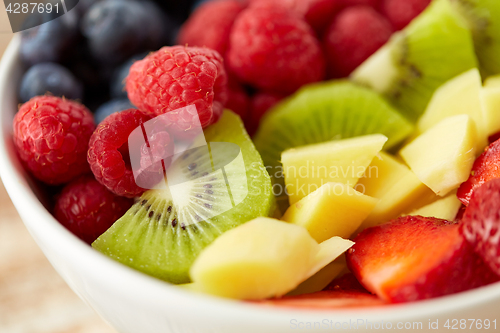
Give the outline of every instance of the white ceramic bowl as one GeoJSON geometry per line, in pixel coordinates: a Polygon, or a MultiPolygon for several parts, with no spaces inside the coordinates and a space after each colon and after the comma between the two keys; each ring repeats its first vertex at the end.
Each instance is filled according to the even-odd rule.
{"type": "MultiPolygon", "coordinates": [[[[360,331],[380,331],[390,326],[394,329],[413,327],[421,323],[423,331],[427,331],[430,323],[439,320],[439,331],[449,331],[444,326],[447,320],[482,319],[497,320],[500,327],[500,283],[468,292],[432,300],[403,305],[386,306],[377,308],[322,311],[298,311],[263,307],[191,293],[135,271],[106,257],[79,240],[58,223],[42,205],[43,195],[27,177],[16,158],[11,139],[13,117],[17,110],[17,91],[22,69],[18,58],[19,38],[14,38],[0,64],[0,174],[10,196],[30,233],[58,272],[79,296],[121,333],[178,333],[252,333],[315,332],[325,330],[351,330],[356,328],[360,331]]],[[[467,321],[467,332],[471,322],[467,321]]]]}

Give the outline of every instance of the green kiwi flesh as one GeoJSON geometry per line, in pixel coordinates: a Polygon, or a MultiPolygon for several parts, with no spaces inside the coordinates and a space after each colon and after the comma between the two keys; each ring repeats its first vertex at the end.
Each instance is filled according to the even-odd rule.
{"type": "Polygon", "coordinates": [[[354,72],[351,77],[355,81],[368,86],[383,94],[411,121],[415,122],[425,110],[427,105],[436,89],[450,79],[478,65],[471,32],[466,22],[457,11],[453,9],[450,0],[434,0],[428,8],[407,27],[402,31],[395,34],[387,44],[373,55],[354,72]]]}
{"type": "Polygon", "coordinates": [[[277,197],[280,208],[282,212],[288,205],[286,194],[279,190],[284,188],[284,182],[281,164],[281,153],[285,150],[290,148],[329,141],[379,133],[388,137],[385,149],[389,149],[400,143],[413,132],[413,126],[386,101],[377,93],[367,88],[359,86],[347,81],[330,81],[307,86],[301,89],[294,95],[274,107],[264,118],[254,140],[255,144],[261,155],[273,181],[274,193],[277,197]]]}
{"type": "Polygon", "coordinates": [[[223,169],[213,167],[218,161],[205,157],[210,155],[198,153],[208,146],[188,150],[175,161],[167,172],[167,181],[170,174],[183,174],[188,181],[168,185],[165,189],[156,189],[145,192],[136,204],[107,231],[92,244],[93,248],[122,263],[159,279],[178,284],[190,282],[189,269],[197,256],[203,249],[222,233],[259,216],[268,216],[275,211],[275,201],[272,192],[271,181],[260,156],[245,130],[239,117],[230,111],[225,111],[219,122],[204,130],[206,140],[213,151],[217,147],[214,143],[231,143],[239,146],[241,155],[223,169]]]}
{"type": "Polygon", "coordinates": [[[500,73],[500,1],[496,0],[452,0],[459,13],[466,19],[472,32],[477,56],[479,59],[480,68],[484,76],[488,76],[500,73]]]}

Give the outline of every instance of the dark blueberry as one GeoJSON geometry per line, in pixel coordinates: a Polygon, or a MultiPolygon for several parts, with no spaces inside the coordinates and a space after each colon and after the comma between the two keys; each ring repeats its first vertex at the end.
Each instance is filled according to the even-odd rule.
{"type": "Polygon", "coordinates": [[[78,21],[78,14],[73,10],[66,14],[50,21],[44,16],[51,14],[36,15],[30,16],[27,20],[40,20],[40,22],[49,21],[47,22],[24,31],[21,34],[20,56],[23,62],[30,66],[38,63],[47,62],[61,62],[70,56],[74,47],[79,42],[78,21]]]}
{"type": "Polygon", "coordinates": [[[122,0],[109,0],[98,2],[91,6],[83,18],[82,27],[82,31],[85,37],[87,37],[93,56],[104,63],[117,64],[140,52],[151,49],[156,49],[162,46],[166,37],[166,33],[164,29],[163,18],[161,11],[155,4],[148,1],[122,0]]]}
{"type": "Polygon", "coordinates": [[[126,62],[116,69],[111,80],[110,87],[110,93],[112,98],[127,98],[127,93],[125,90],[125,80],[129,73],[130,68],[135,62],[144,58],[148,53],[142,53],[134,56],[128,60],[126,62]]]}
{"type": "Polygon", "coordinates": [[[97,2],[101,1],[103,0],[79,0],[79,2],[75,8],[77,12],[80,17],[83,17],[85,14],[90,8],[93,5],[97,2]]]}
{"type": "Polygon", "coordinates": [[[191,10],[194,11],[201,5],[206,2],[210,1],[212,0],[195,0],[192,6],[191,10]]]}
{"type": "Polygon", "coordinates": [[[156,3],[160,5],[164,9],[166,13],[173,17],[174,19],[180,23],[187,19],[194,2],[194,0],[156,0],[156,3]]]}
{"type": "Polygon", "coordinates": [[[19,97],[23,103],[29,100],[33,97],[49,93],[55,96],[63,97],[63,96],[69,99],[77,99],[82,100],[83,96],[83,85],[69,70],[59,64],[51,63],[40,63],[30,68],[24,75],[21,82],[19,97]]]}
{"type": "Polygon", "coordinates": [[[114,99],[100,106],[95,112],[94,117],[96,124],[101,123],[105,118],[114,113],[132,108],[135,108],[128,99],[114,99]]]}

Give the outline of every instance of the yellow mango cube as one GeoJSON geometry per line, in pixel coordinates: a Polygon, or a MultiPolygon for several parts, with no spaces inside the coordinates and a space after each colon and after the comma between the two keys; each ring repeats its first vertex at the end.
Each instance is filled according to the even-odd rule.
{"type": "Polygon", "coordinates": [[[486,114],[485,116],[488,136],[498,133],[500,130],[500,85],[495,87],[483,87],[482,92],[483,103],[485,108],[486,114]]]}
{"type": "Polygon", "coordinates": [[[372,163],[368,168],[365,177],[361,178],[356,186],[359,191],[363,191],[364,194],[378,199],[380,199],[370,214],[362,223],[355,234],[359,233],[366,228],[378,225],[399,217],[402,213],[410,211],[432,202],[438,198],[426,185],[422,183],[412,171],[394,157],[386,153],[382,153],[372,161],[372,163]]]}
{"type": "Polygon", "coordinates": [[[429,187],[439,196],[444,196],[457,188],[462,183],[468,179],[476,154],[477,141],[476,128],[473,121],[466,115],[460,115],[451,117],[445,119],[429,130],[421,135],[401,150],[400,154],[405,161],[416,175],[418,179],[429,187]]]}
{"type": "Polygon", "coordinates": [[[283,221],[299,225],[307,229],[310,235],[318,242],[322,242],[332,237],[337,236],[345,238],[349,238],[357,229],[374,208],[378,200],[362,194],[348,186],[341,183],[327,183],[317,190],[289,207],[282,218],[283,221]]]}
{"type": "Polygon", "coordinates": [[[336,182],[345,184],[351,187],[355,185],[358,180],[362,176],[376,154],[381,151],[387,140],[385,136],[377,134],[335,141],[301,147],[288,150],[282,153],[282,161],[285,180],[286,190],[289,196],[289,202],[292,205],[329,182],[336,182]]]}
{"type": "Polygon", "coordinates": [[[438,89],[437,89],[427,107],[425,112],[418,121],[418,129],[420,133],[423,133],[436,125],[443,120],[449,117],[459,115],[468,115],[474,122],[477,132],[478,151],[487,146],[488,131],[487,126],[486,112],[482,98],[482,85],[481,76],[478,69],[474,68],[462,74],[447,82],[438,89]]]}
{"type": "Polygon", "coordinates": [[[426,217],[433,217],[451,221],[455,220],[458,212],[462,204],[458,199],[455,193],[453,193],[443,198],[438,200],[426,206],[420,208],[410,213],[409,215],[418,215],[426,217]]]}
{"type": "Polygon", "coordinates": [[[285,295],[329,264],[353,245],[351,241],[336,237],[319,244],[313,239],[303,227],[268,218],[258,218],[228,231],[217,238],[214,242],[204,249],[195,261],[190,270],[190,275],[193,283],[187,288],[228,298],[253,300],[285,295]]]}

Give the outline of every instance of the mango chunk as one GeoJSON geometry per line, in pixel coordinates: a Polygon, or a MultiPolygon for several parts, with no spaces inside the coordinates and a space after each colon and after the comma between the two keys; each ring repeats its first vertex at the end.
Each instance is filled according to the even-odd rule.
{"type": "Polygon", "coordinates": [[[460,75],[449,81],[439,88],[434,94],[425,112],[418,122],[418,129],[420,133],[423,133],[436,125],[443,120],[449,117],[459,115],[467,115],[473,120],[476,127],[478,150],[481,150],[487,146],[487,139],[489,135],[487,127],[486,111],[482,99],[482,84],[481,75],[476,67],[460,75]]]}
{"type": "Polygon", "coordinates": [[[361,225],[355,233],[356,234],[369,227],[375,226],[389,221],[400,216],[401,214],[415,209],[434,201],[438,198],[426,185],[422,183],[412,171],[408,167],[401,163],[394,157],[386,153],[380,153],[372,162],[363,178],[361,178],[356,186],[357,189],[365,194],[375,198],[380,199],[368,217],[363,221],[361,225]]]}
{"type": "Polygon", "coordinates": [[[451,117],[445,119],[429,130],[421,135],[401,150],[400,154],[405,161],[420,180],[422,182],[434,191],[438,196],[444,196],[458,187],[460,184],[468,179],[476,154],[477,141],[476,128],[473,121],[466,115],[460,115],[451,117]]]}
{"type": "Polygon", "coordinates": [[[493,87],[500,87],[500,75],[494,75],[496,76],[491,76],[486,79],[484,83],[484,87],[488,87],[486,88],[493,87]]]}
{"type": "Polygon", "coordinates": [[[287,222],[299,225],[307,229],[310,235],[318,242],[322,242],[335,236],[349,238],[357,229],[374,208],[378,201],[377,199],[364,195],[348,186],[341,183],[327,183],[314,192],[289,207],[282,219],[287,222]]]}
{"type": "Polygon", "coordinates": [[[326,266],[311,277],[305,281],[301,283],[298,287],[287,294],[287,296],[293,296],[305,294],[309,294],[321,291],[325,288],[337,277],[348,270],[345,260],[345,256],[341,256],[326,266]]]}
{"type": "Polygon", "coordinates": [[[453,193],[443,198],[438,200],[426,206],[420,208],[414,211],[409,214],[414,216],[419,215],[425,217],[433,217],[451,221],[455,220],[458,212],[462,204],[458,199],[455,193],[453,193]]]}
{"type": "Polygon", "coordinates": [[[351,187],[355,185],[358,180],[362,176],[376,154],[381,151],[387,140],[385,136],[378,134],[334,141],[291,149],[282,153],[282,160],[286,189],[289,196],[289,202],[292,205],[329,182],[336,182],[345,184],[351,187]]]}
{"type": "Polygon", "coordinates": [[[485,117],[486,123],[488,136],[498,133],[500,130],[500,85],[493,87],[484,87],[482,90],[482,95],[484,107],[486,112],[485,117]]]}
{"type": "Polygon", "coordinates": [[[308,234],[307,230],[302,227],[269,218],[258,218],[226,232],[217,238],[214,242],[204,249],[191,267],[190,274],[193,284],[188,288],[228,298],[254,300],[284,295],[315,274],[338,257],[353,245],[351,241],[336,237],[319,244],[308,234]]]}

